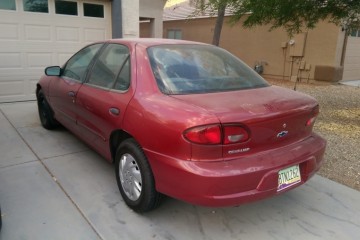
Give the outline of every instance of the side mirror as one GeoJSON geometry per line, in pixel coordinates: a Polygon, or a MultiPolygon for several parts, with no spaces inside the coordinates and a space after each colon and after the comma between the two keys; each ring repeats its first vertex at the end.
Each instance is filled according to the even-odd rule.
{"type": "Polygon", "coordinates": [[[50,66],[52,67],[47,67],[45,70],[45,74],[48,76],[60,76],[61,74],[61,68],[58,66],[50,66]]]}

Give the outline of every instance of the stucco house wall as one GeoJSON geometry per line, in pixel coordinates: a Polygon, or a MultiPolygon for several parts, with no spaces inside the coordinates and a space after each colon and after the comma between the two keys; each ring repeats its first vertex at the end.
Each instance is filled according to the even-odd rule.
{"type": "Polygon", "coordinates": [[[140,33],[139,20],[149,20],[148,33],[149,37],[154,37],[161,38],[163,30],[162,19],[163,10],[166,0],[122,0],[122,6],[123,38],[130,38],[139,37],[140,33]]]}
{"type": "MultiPolygon", "coordinates": [[[[163,34],[163,19],[162,21],[163,10],[166,0],[140,0],[140,20],[145,19],[149,20],[149,37],[154,37],[161,38],[163,34]]],[[[139,23],[138,25],[138,30],[139,28],[139,23]]]]}

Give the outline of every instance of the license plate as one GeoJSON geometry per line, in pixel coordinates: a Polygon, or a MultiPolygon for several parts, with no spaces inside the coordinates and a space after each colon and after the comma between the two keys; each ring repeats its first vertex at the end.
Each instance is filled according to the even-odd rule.
{"type": "Polygon", "coordinates": [[[296,165],[282,170],[278,172],[278,187],[277,191],[281,191],[287,188],[300,182],[301,182],[301,178],[300,169],[298,165],[296,165]]]}

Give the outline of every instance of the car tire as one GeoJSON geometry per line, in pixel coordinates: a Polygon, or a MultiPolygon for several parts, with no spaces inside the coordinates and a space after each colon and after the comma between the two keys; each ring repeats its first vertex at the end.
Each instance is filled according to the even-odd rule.
{"type": "Polygon", "coordinates": [[[125,202],[130,208],[139,213],[149,211],[155,209],[160,204],[161,194],[155,190],[155,182],[151,168],[147,159],[143,151],[139,145],[135,140],[130,138],[122,142],[118,148],[115,159],[115,171],[118,187],[125,202]]]}
{"type": "Polygon", "coordinates": [[[40,121],[43,127],[50,130],[55,128],[58,126],[58,122],[56,120],[53,116],[53,112],[50,107],[48,103],[42,90],[40,89],[37,95],[37,99],[38,109],[40,121]]]}

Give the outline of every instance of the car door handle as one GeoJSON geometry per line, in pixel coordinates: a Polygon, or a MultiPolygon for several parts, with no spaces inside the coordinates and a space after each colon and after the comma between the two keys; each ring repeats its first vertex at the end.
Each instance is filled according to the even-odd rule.
{"type": "Polygon", "coordinates": [[[68,94],[69,97],[75,97],[76,95],[76,93],[72,91],[69,91],[68,94]]]}
{"type": "Polygon", "coordinates": [[[118,116],[120,114],[120,110],[117,108],[112,107],[112,108],[109,109],[109,112],[110,114],[118,116]]]}

